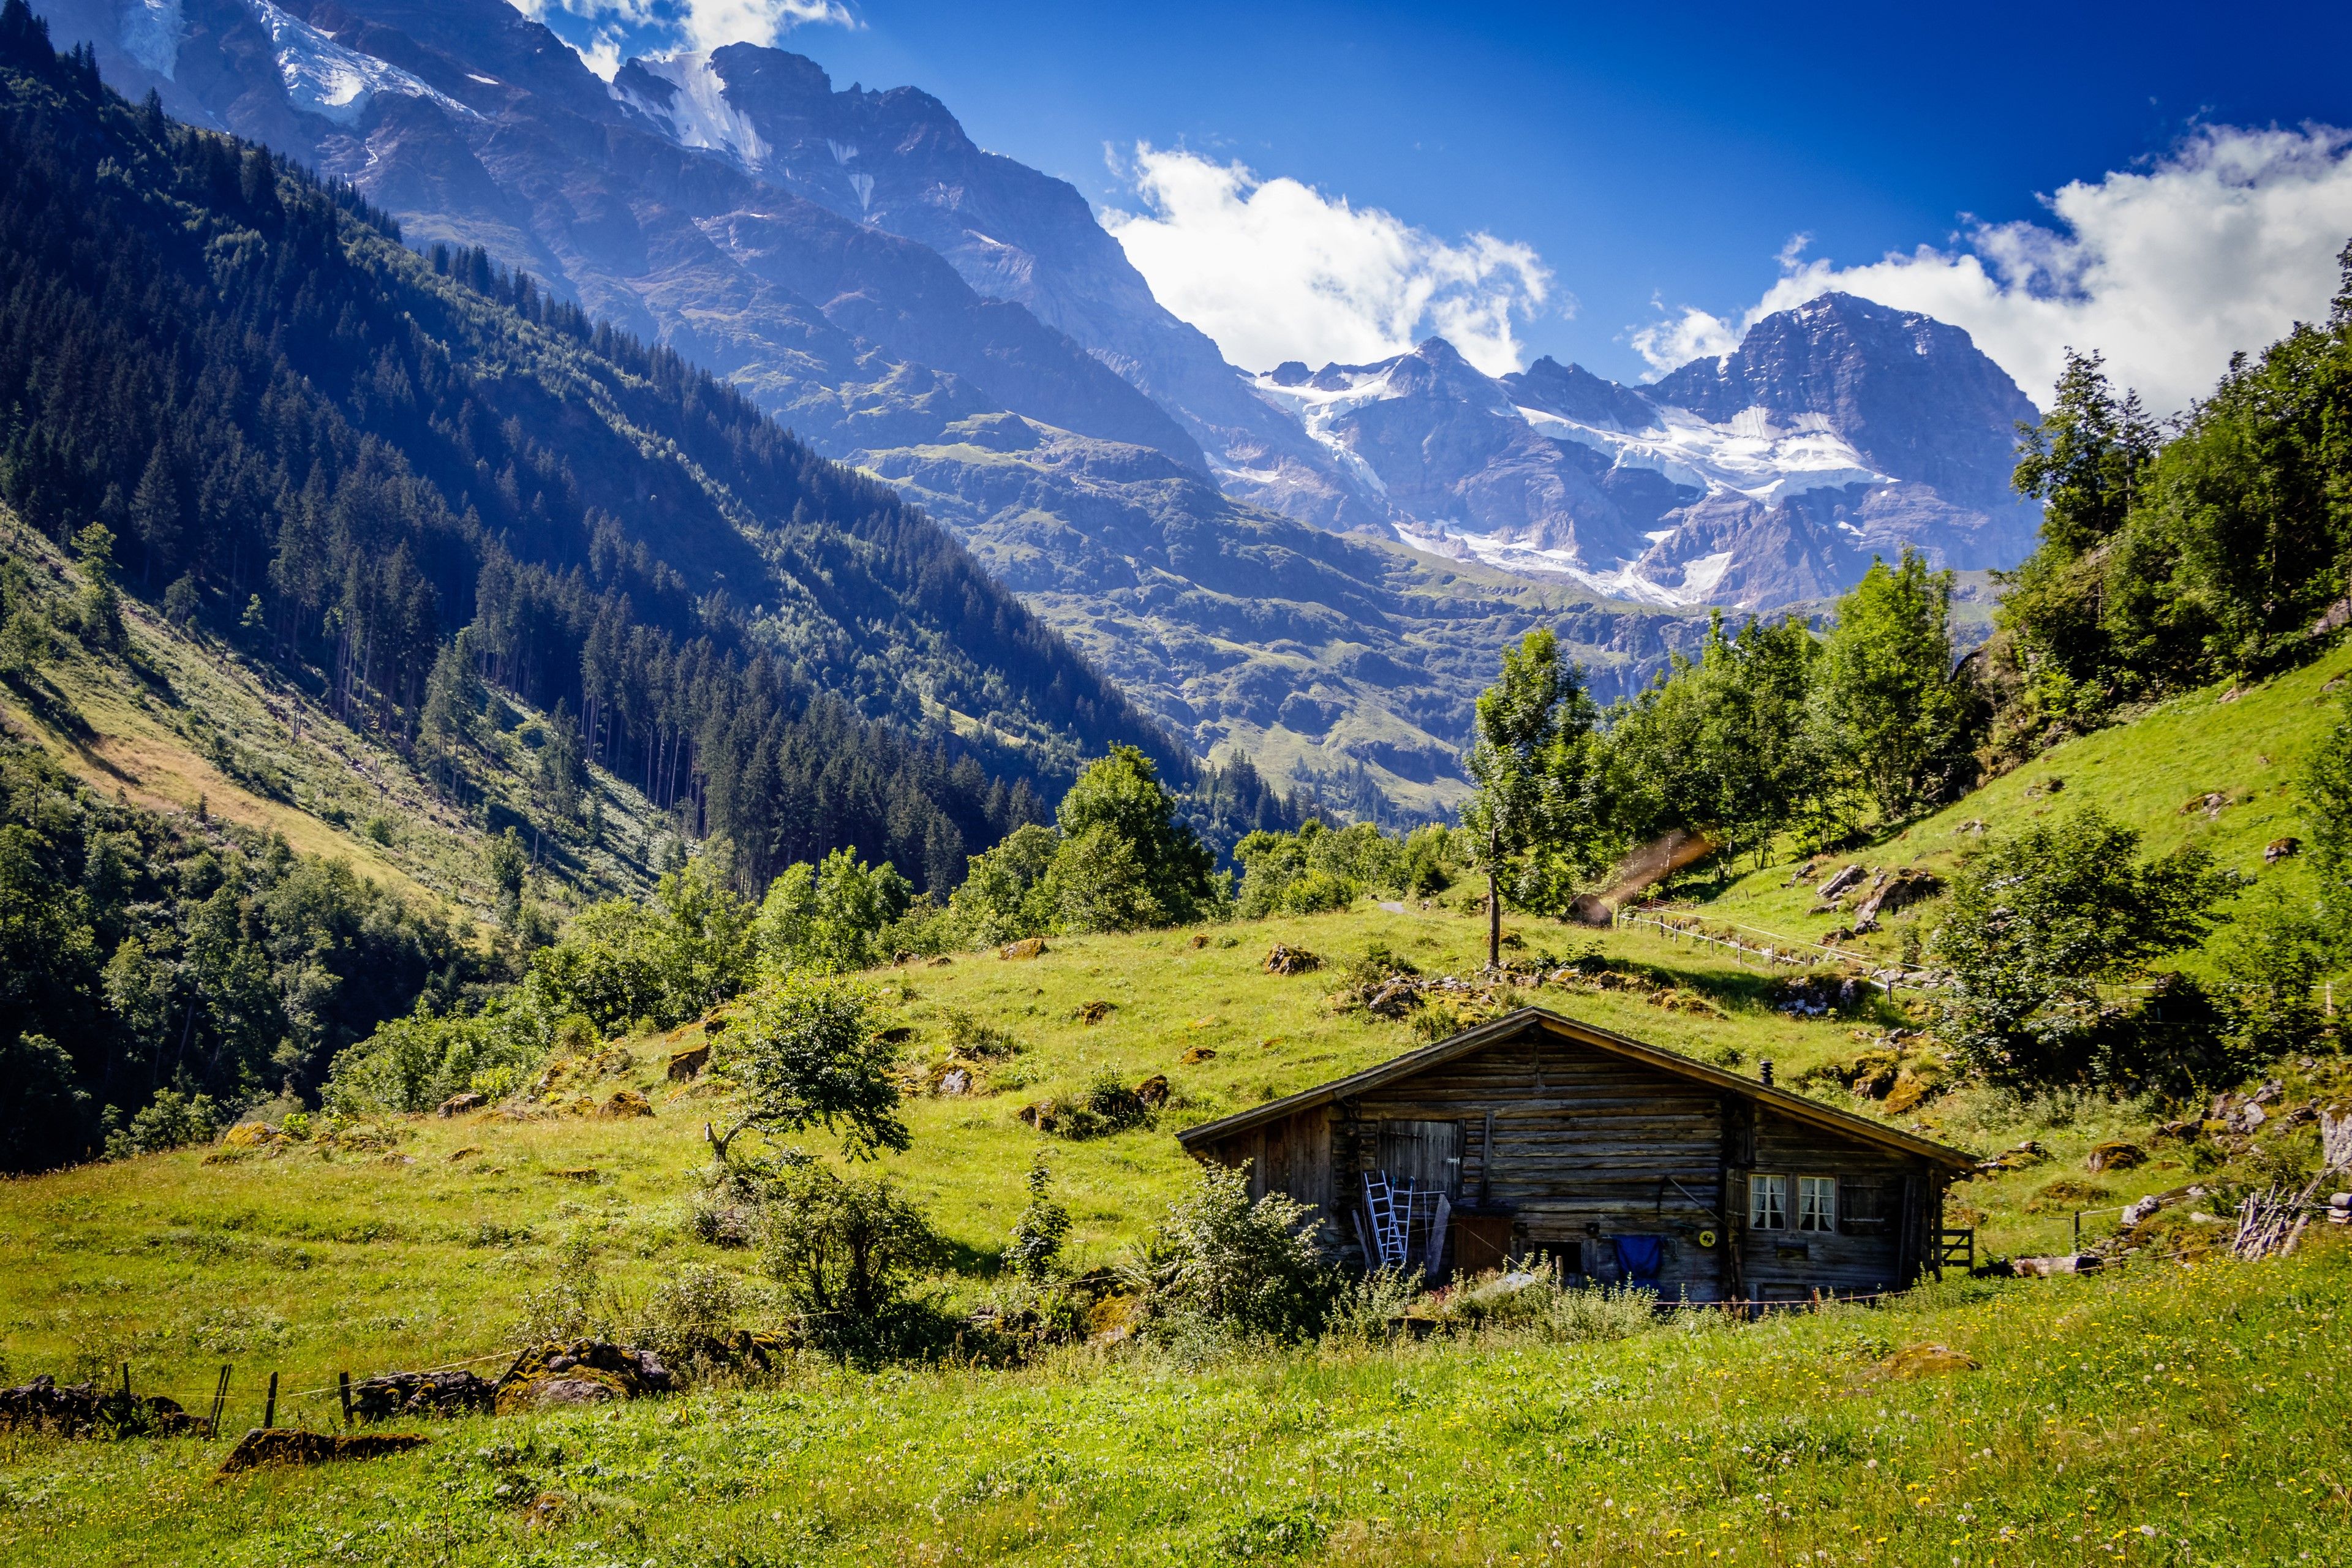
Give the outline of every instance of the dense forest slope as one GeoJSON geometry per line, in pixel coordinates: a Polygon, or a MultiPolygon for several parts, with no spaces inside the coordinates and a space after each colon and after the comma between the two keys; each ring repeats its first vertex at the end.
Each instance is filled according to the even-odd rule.
{"type": "Polygon", "coordinates": [[[10,288],[0,344],[0,495],[31,525],[60,542],[94,521],[114,534],[124,581],[144,595],[175,594],[213,624],[253,623],[287,669],[310,672],[340,717],[415,748],[433,746],[436,664],[575,716],[583,752],[740,848],[749,875],[848,840],[889,856],[921,882],[953,878],[966,856],[1026,816],[1004,781],[1063,777],[1077,753],[1130,739],[1181,766],[1181,752],[942,533],[887,489],[816,458],[730,388],[561,304],[473,252],[408,253],[379,214],[263,152],[130,106],[100,86],[86,56],[56,57],[24,7],[12,5],[0,42],[0,250],[10,288]]]}

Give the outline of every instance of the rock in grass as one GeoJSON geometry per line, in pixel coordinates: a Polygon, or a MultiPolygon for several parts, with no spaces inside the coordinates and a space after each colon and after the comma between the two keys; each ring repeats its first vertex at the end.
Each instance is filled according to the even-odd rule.
{"type": "Polygon", "coordinates": [[[711,1047],[707,1040],[701,1045],[674,1052],[669,1058],[667,1069],[667,1079],[672,1082],[688,1082],[698,1077],[708,1064],[711,1047]]]}
{"type": "Polygon", "coordinates": [[[370,1377],[352,1386],[352,1411],[361,1421],[374,1422],[403,1416],[455,1416],[495,1408],[496,1385],[468,1370],[457,1370],[426,1373],[394,1372],[370,1377]]]}
{"type": "Polygon", "coordinates": [[[444,1119],[484,1108],[488,1103],[487,1096],[475,1092],[464,1092],[450,1097],[437,1107],[437,1114],[444,1119]]]}
{"type": "Polygon", "coordinates": [[[1896,1352],[1881,1363],[1881,1370],[1890,1376],[1905,1379],[1949,1374],[1977,1369],[1979,1364],[1975,1359],[1948,1346],[1938,1343],[1920,1343],[1896,1352]]]}
{"type": "Polygon", "coordinates": [[[2098,1144],[2089,1152],[2085,1162],[2086,1170],[2095,1173],[2131,1169],[2144,1163],[2147,1158],[2146,1152],[2137,1145],[2120,1141],[2107,1141],[2098,1144]]]}
{"type": "Polygon", "coordinates": [[[281,1427],[250,1429],[224,1460],[217,1474],[225,1476],[274,1464],[308,1466],[351,1459],[365,1459],[409,1451],[426,1444],[428,1437],[415,1434],[331,1434],[281,1427]]]}
{"type": "Polygon", "coordinates": [[[613,1094],[610,1099],[598,1107],[595,1113],[600,1119],[623,1120],[654,1116],[653,1107],[643,1094],[634,1090],[621,1089],[613,1094]]]}
{"type": "Polygon", "coordinates": [[[542,1407],[590,1404],[670,1392],[675,1378],[653,1352],[592,1338],[563,1342],[551,1342],[524,1350],[497,1385],[496,1409],[501,1414],[542,1407]]]}
{"type": "Polygon", "coordinates": [[[1277,942],[1269,951],[1263,963],[1264,972],[1277,975],[1289,976],[1310,973],[1321,966],[1322,959],[1309,951],[1277,942]]]}
{"type": "Polygon", "coordinates": [[[1049,950],[1043,938],[1032,937],[1003,945],[999,951],[999,959],[1006,961],[1032,960],[1045,955],[1049,950]]]}

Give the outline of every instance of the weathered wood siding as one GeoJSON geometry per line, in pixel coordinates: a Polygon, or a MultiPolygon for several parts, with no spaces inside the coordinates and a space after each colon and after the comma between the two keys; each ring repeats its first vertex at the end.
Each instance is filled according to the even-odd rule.
{"type": "Polygon", "coordinates": [[[1700,1300],[1801,1299],[1817,1289],[1846,1293],[1900,1288],[1916,1275],[1942,1187],[1924,1161],[1756,1109],[1748,1100],[1537,1027],[1370,1092],[1232,1135],[1205,1152],[1228,1165],[1249,1161],[1253,1195],[1278,1189],[1321,1212],[1328,1246],[1361,1266],[1353,1212],[1361,1203],[1362,1175],[1375,1169],[1383,1121],[1453,1121],[1462,1128],[1459,1198],[1474,1202],[1481,1193],[1512,1208],[1515,1251],[1545,1251],[1599,1279],[1617,1277],[1613,1237],[1657,1236],[1665,1241],[1659,1279],[1664,1293],[1700,1300]],[[1796,1232],[1795,1178],[1825,1174],[1892,1193],[1885,1224],[1822,1233],[1796,1232]],[[1749,1234],[1747,1177],[1755,1171],[1790,1177],[1789,1231],[1749,1234]]]}

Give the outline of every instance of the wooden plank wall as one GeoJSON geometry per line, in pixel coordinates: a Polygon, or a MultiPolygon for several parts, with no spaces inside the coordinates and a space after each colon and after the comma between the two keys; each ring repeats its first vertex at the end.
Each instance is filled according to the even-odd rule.
{"type": "Polygon", "coordinates": [[[1660,1279],[1665,1293],[1699,1300],[1800,1299],[1819,1289],[1844,1293],[1899,1288],[1914,1272],[1901,1241],[1936,1224],[1924,1206],[1941,1194],[1924,1163],[1762,1111],[1746,1126],[1745,1100],[1536,1028],[1340,1105],[1312,1108],[1276,1123],[1236,1134],[1211,1152],[1228,1165],[1250,1161],[1252,1195],[1279,1189],[1320,1211],[1328,1247],[1361,1267],[1351,1213],[1360,1202],[1361,1175],[1372,1169],[1382,1120],[1455,1121],[1463,1127],[1462,1198],[1474,1201],[1484,1178],[1493,1199],[1514,1208],[1513,1249],[1576,1258],[1592,1277],[1614,1278],[1614,1235],[1660,1235],[1667,1238],[1660,1279]],[[1822,1174],[1899,1184],[1908,1175],[1919,1211],[1907,1227],[1894,1215],[1877,1234],[1747,1234],[1748,1170],[1790,1176],[1790,1225],[1795,1225],[1795,1176],[1822,1174]],[[1495,1119],[1490,1166],[1482,1133],[1487,1112],[1495,1119]],[[1699,1232],[1712,1230],[1716,1246],[1698,1246],[1699,1232]]]}

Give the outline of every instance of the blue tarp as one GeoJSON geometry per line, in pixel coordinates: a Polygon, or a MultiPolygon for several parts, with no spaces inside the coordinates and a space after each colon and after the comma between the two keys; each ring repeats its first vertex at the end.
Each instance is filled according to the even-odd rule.
{"type": "Polygon", "coordinates": [[[1663,1256],[1663,1237],[1643,1235],[1620,1235],[1612,1238],[1616,1260],[1622,1280],[1629,1285],[1655,1288],[1663,1256]]]}

